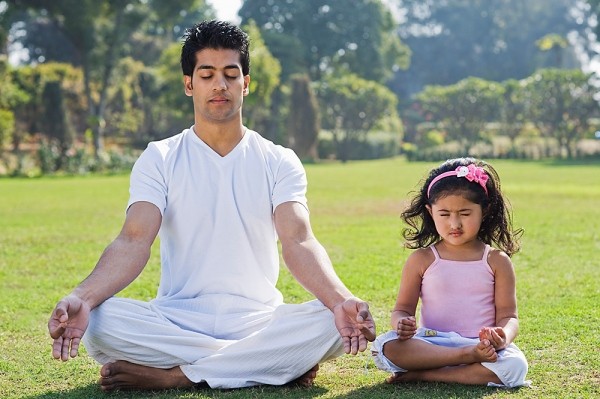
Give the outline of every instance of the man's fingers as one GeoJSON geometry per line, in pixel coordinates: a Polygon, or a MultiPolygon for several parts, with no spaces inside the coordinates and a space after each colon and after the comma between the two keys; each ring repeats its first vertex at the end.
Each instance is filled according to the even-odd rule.
{"type": "Polygon", "coordinates": [[[358,352],[359,341],[358,337],[354,336],[352,336],[350,341],[351,351],[350,353],[355,356],[358,352]]]}
{"type": "Polygon", "coordinates": [[[66,301],[62,300],[60,301],[59,301],[54,310],[52,317],[60,321],[61,322],[66,322],[68,319],[68,305],[69,305],[66,301]]]}
{"type": "Polygon", "coordinates": [[[357,319],[356,317],[357,322],[361,323],[367,320],[371,319],[371,316],[368,303],[362,301],[357,303],[357,319]]]}
{"type": "Polygon", "coordinates": [[[364,336],[360,336],[358,340],[359,341],[358,346],[358,351],[361,352],[365,351],[367,347],[367,340],[366,335],[362,335],[364,336]]]}
{"type": "Polygon", "coordinates": [[[358,323],[362,323],[366,320],[369,319],[370,314],[367,309],[362,311],[359,311],[357,314],[356,320],[358,323]]]}
{"type": "Polygon", "coordinates": [[[59,339],[62,335],[65,330],[65,329],[61,324],[56,321],[52,319],[51,319],[48,324],[48,328],[50,336],[55,340],[59,339]]]}
{"type": "Polygon", "coordinates": [[[68,313],[67,311],[68,305],[65,301],[60,301],[54,310],[48,323],[48,329],[51,337],[56,340],[64,333],[67,321],[68,321],[68,313]]]}
{"type": "Polygon", "coordinates": [[[69,350],[70,342],[71,340],[67,338],[68,339],[63,339],[62,345],[61,348],[61,360],[63,361],[67,361],[69,358],[69,350]]]}
{"type": "Polygon", "coordinates": [[[76,357],[78,353],[78,349],[80,342],[80,338],[73,338],[71,341],[70,357],[72,358],[76,357]]]}
{"type": "Polygon", "coordinates": [[[61,357],[61,351],[63,342],[63,338],[59,336],[58,338],[54,339],[52,346],[52,354],[53,358],[58,359],[62,358],[61,357]]]}
{"type": "MultiPolygon", "coordinates": [[[[376,334],[368,327],[362,327],[360,330],[361,333],[367,341],[369,341],[371,342],[375,340],[376,336],[376,334]]],[[[366,346],[366,341],[365,342],[365,348],[366,346]]]]}
{"type": "Polygon", "coordinates": [[[350,337],[342,337],[344,349],[344,351],[347,355],[348,354],[351,352],[351,341],[350,337]]]}

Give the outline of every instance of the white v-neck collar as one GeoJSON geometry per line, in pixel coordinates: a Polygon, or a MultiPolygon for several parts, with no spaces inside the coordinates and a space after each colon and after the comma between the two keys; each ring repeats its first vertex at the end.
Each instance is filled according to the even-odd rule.
{"type": "Polygon", "coordinates": [[[194,129],[193,125],[189,130],[189,134],[194,137],[190,138],[195,142],[196,142],[208,153],[209,157],[217,162],[225,162],[229,160],[237,157],[237,154],[239,154],[247,144],[251,131],[244,126],[244,132],[242,138],[230,152],[223,156],[219,154],[213,149],[197,135],[194,129]]]}

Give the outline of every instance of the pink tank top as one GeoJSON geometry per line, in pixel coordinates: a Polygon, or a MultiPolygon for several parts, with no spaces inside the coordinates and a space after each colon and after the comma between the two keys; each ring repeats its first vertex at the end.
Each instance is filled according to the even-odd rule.
{"type": "Polygon", "coordinates": [[[487,261],[490,246],[486,245],[482,259],[475,261],[457,261],[442,259],[433,245],[430,246],[436,258],[423,275],[421,290],[421,310],[420,325],[429,329],[447,332],[453,331],[464,337],[477,337],[481,327],[495,325],[494,284],[495,286],[494,274],[487,261]]]}

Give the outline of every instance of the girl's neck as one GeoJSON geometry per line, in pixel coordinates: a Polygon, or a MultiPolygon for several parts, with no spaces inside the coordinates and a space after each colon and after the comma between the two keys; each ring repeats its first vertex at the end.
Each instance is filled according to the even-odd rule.
{"type": "Polygon", "coordinates": [[[441,259],[457,261],[474,261],[479,260],[482,258],[486,245],[481,241],[476,239],[460,245],[453,245],[443,240],[442,240],[435,244],[435,247],[441,259]]]}

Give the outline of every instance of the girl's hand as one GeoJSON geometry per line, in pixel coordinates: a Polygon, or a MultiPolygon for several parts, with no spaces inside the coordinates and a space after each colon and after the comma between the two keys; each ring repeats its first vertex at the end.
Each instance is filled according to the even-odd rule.
{"type": "Polygon", "coordinates": [[[398,339],[402,341],[407,340],[413,337],[416,333],[417,328],[416,324],[416,320],[414,316],[407,316],[409,317],[404,317],[399,320],[397,324],[397,328],[396,330],[398,335],[398,339]]]}
{"type": "Polygon", "coordinates": [[[490,341],[491,345],[497,350],[495,351],[501,350],[506,348],[507,344],[506,335],[502,327],[484,327],[479,331],[479,336],[480,340],[486,339],[490,341]]]}

